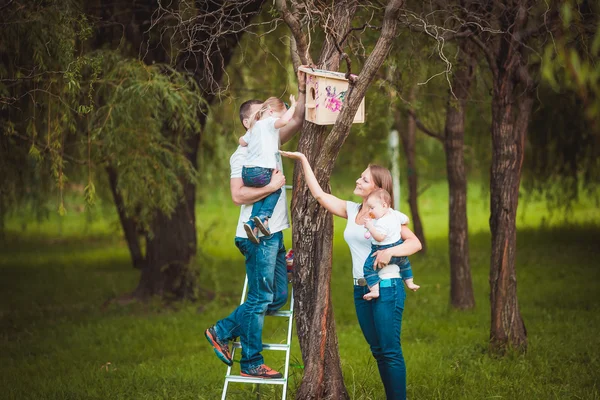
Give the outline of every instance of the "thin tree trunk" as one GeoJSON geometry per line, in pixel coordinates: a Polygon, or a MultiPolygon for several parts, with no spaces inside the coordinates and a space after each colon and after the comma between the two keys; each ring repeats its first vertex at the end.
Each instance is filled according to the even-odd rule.
{"type": "MultiPolygon", "coordinates": [[[[517,39],[527,25],[527,8],[530,4],[525,0],[509,9],[500,17],[500,27],[506,34],[501,37],[492,65],[492,70],[494,79],[492,105],[492,139],[493,151],[490,184],[491,208],[490,225],[492,236],[490,275],[491,326],[490,333],[490,351],[502,353],[509,347],[525,352],[527,346],[527,335],[525,325],[520,313],[517,295],[516,260],[516,220],[521,172],[524,154],[525,138],[532,106],[532,94],[531,85],[524,61],[526,57],[523,44],[517,39]]],[[[492,59],[487,52],[488,60],[492,59]]]]}
{"type": "MultiPolygon", "coordinates": [[[[492,127],[493,153],[491,173],[491,209],[490,226],[492,234],[492,247],[490,277],[491,325],[490,340],[491,350],[502,353],[508,347],[526,351],[527,338],[525,325],[520,313],[517,295],[516,258],[516,218],[518,202],[520,179],[524,148],[524,140],[532,104],[532,99],[529,94],[515,103],[501,101],[505,99],[513,100],[517,94],[514,89],[499,98],[493,98],[493,120],[492,127]]],[[[506,87],[513,86],[504,82],[506,87]]]]}
{"type": "Polygon", "coordinates": [[[126,215],[122,196],[121,195],[117,188],[118,173],[113,167],[107,167],[106,169],[109,180],[109,183],[114,202],[116,207],[124,234],[130,253],[134,268],[140,269],[144,267],[145,263],[145,259],[140,245],[139,234],[139,227],[134,218],[130,217],[126,215]]]}
{"type": "Polygon", "coordinates": [[[447,176],[449,188],[449,236],[450,272],[451,277],[450,294],[452,307],[460,309],[469,309],[475,306],[469,257],[468,219],[467,214],[467,181],[464,158],[464,137],[466,105],[475,68],[475,61],[472,55],[472,44],[468,41],[461,41],[460,46],[461,53],[452,83],[453,91],[456,98],[450,93],[447,107],[444,145],[446,156],[447,176]]]}
{"type": "MultiPolygon", "coordinates": [[[[426,241],[422,222],[420,216],[418,205],[418,178],[416,162],[416,121],[413,113],[409,113],[406,126],[406,129],[402,129],[401,121],[398,114],[396,116],[396,125],[401,137],[404,152],[407,164],[408,186],[408,200],[411,211],[412,221],[412,225],[415,234],[420,240],[422,247],[421,253],[426,253],[426,241]]],[[[410,89],[409,98],[409,102],[412,103],[416,100],[416,92],[417,88],[414,86],[410,89]]]]}
{"type": "MultiPolygon", "coordinates": [[[[295,253],[294,286],[297,330],[305,368],[302,383],[297,393],[297,399],[348,399],[349,395],[344,385],[340,362],[330,292],[333,227],[332,215],[321,207],[311,195],[299,169],[295,168],[292,213],[294,223],[293,238],[295,253]]],[[[317,179],[325,191],[330,191],[329,181],[334,164],[343,143],[349,134],[353,119],[368,87],[388,53],[396,32],[399,9],[404,1],[392,0],[386,9],[381,35],[372,53],[364,65],[355,85],[351,85],[346,96],[344,106],[331,132],[327,136],[326,128],[305,122],[297,149],[304,153],[313,167],[317,179]]],[[[347,32],[357,7],[357,1],[336,2],[336,14],[333,19],[337,40],[347,32]]],[[[329,39],[321,53],[319,67],[331,70],[338,70],[340,55],[329,39]]],[[[278,6],[295,37],[300,49],[306,41],[298,31],[298,22],[292,14],[286,14],[280,0],[278,6]]],[[[306,51],[298,51],[303,64],[309,62],[306,51]]]]}

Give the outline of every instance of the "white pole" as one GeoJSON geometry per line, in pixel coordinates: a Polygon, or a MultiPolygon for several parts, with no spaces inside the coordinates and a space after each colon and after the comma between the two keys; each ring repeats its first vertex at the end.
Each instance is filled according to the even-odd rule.
{"type": "Polygon", "coordinates": [[[400,178],[399,155],[399,136],[397,130],[391,130],[388,139],[389,148],[391,161],[392,161],[392,177],[393,181],[394,201],[395,209],[398,210],[400,209],[400,178]]]}

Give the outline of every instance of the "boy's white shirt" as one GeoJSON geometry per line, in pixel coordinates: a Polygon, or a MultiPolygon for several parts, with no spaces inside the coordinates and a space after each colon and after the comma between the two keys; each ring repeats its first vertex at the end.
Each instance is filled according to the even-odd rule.
{"type": "MultiPolygon", "coordinates": [[[[281,231],[290,227],[287,210],[286,191],[282,187],[282,192],[276,205],[272,216],[269,220],[269,228],[272,234],[281,231]]],[[[242,178],[242,167],[247,164],[248,147],[238,146],[237,150],[233,153],[230,159],[231,178],[242,178]]],[[[236,237],[247,238],[247,235],[242,225],[249,220],[252,210],[253,204],[241,205],[240,215],[236,230],[236,237]]],[[[275,167],[283,173],[283,167],[279,153],[277,153],[276,163],[275,167]]],[[[260,232],[258,236],[263,236],[260,232]]]]}
{"type": "Polygon", "coordinates": [[[279,129],[275,129],[275,123],[278,118],[273,117],[270,117],[257,121],[254,125],[242,138],[247,144],[248,155],[244,165],[249,166],[254,166],[266,168],[276,168],[279,154],[279,129]]]}
{"type": "Polygon", "coordinates": [[[384,240],[380,242],[371,237],[371,243],[378,245],[386,245],[395,243],[401,239],[401,226],[408,223],[408,217],[404,214],[396,210],[390,208],[386,214],[380,218],[374,221],[374,226],[377,232],[385,235],[384,240]]]}

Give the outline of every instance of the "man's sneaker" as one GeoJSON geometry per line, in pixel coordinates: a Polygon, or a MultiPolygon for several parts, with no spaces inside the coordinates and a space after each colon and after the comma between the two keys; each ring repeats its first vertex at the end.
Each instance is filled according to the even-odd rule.
{"type": "Polygon", "coordinates": [[[246,377],[258,378],[269,379],[273,379],[282,378],[282,374],[272,369],[264,364],[263,364],[245,371],[241,370],[241,376],[246,377]]]}
{"type": "Polygon", "coordinates": [[[226,343],[222,343],[217,337],[216,332],[213,325],[205,331],[205,336],[209,342],[213,347],[215,353],[220,360],[229,366],[233,365],[232,358],[230,354],[228,344],[226,343]]]}
{"type": "Polygon", "coordinates": [[[256,217],[253,217],[253,221],[256,226],[264,235],[271,235],[270,231],[268,227],[268,221],[266,218],[263,222],[258,216],[254,216],[256,217]]]}
{"type": "Polygon", "coordinates": [[[246,233],[250,241],[256,244],[259,244],[260,242],[257,236],[257,230],[247,223],[246,222],[243,226],[246,233]]]}

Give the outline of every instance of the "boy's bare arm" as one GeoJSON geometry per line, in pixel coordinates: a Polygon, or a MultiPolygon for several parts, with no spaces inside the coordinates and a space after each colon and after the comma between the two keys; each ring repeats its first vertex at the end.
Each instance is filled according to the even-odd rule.
{"type": "Polygon", "coordinates": [[[282,144],[283,144],[289,141],[294,135],[294,134],[300,130],[304,122],[305,114],[305,95],[306,89],[305,78],[306,74],[298,69],[298,95],[296,108],[291,120],[283,127],[279,130],[280,140],[282,144]]]}
{"type": "Polygon", "coordinates": [[[296,106],[295,101],[290,107],[280,118],[275,121],[274,125],[275,129],[280,129],[286,126],[291,120],[295,112],[296,106]]]}
{"type": "Polygon", "coordinates": [[[367,219],[365,225],[365,227],[370,231],[371,235],[376,241],[381,242],[386,238],[385,234],[378,231],[377,230],[374,224],[372,219],[367,219]]]}

